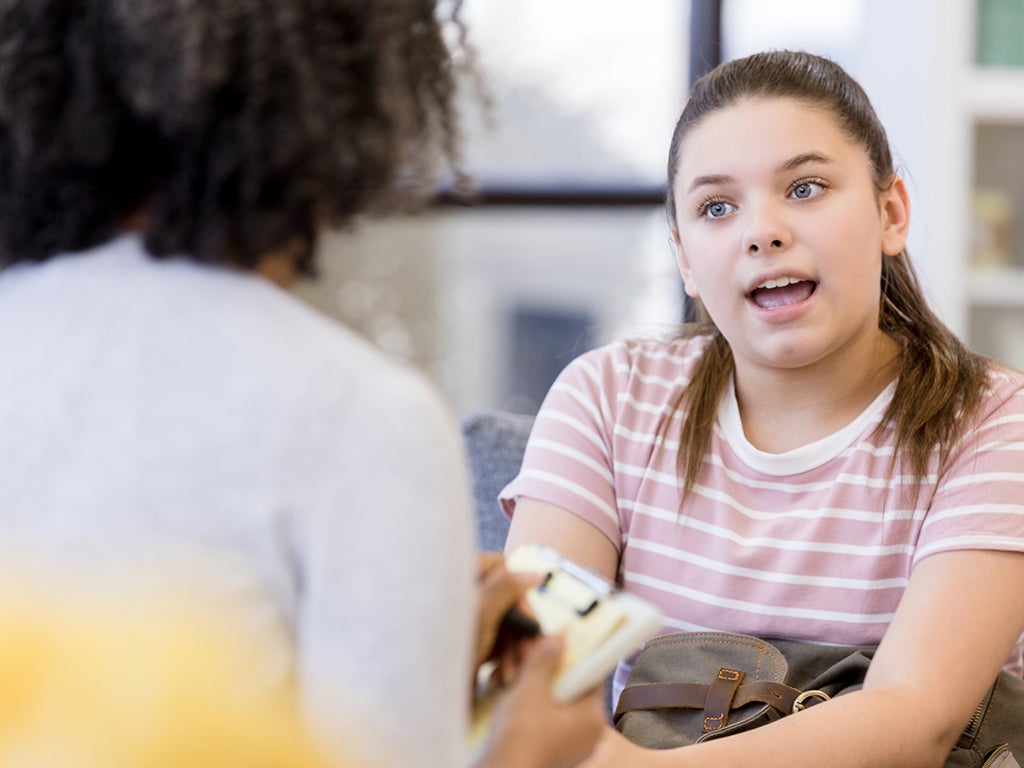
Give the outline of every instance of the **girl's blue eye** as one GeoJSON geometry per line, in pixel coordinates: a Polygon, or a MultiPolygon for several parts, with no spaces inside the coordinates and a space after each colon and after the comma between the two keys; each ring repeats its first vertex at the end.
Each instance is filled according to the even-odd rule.
{"type": "Polygon", "coordinates": [[[823,190],[823,186],[816,182],[803,182],[793,187],[792,196],[798,199],[808,199],[818,196],[823,190]]]}
{"type": "Polygon", "coordinates": [[[728,214],[734,208],[731,204],[721,201],[714,202],[710,202],[705,209],[705,215],[710,219],[720,218],[728,214]]]}

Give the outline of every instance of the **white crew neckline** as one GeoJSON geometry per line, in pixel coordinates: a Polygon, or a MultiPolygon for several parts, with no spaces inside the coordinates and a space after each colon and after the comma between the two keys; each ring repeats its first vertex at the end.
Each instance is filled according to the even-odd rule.
{"type": "Polygon", "coordinates": [[[891,383],[850,423],[828,436],[786,452],[776,454],[763,451],[752,445],[746,437],[740,417],[733,378],[730,376],[718,406],[717,423],[722,437],[737,455],[750,467],[769,475],[780,476],[796,474],[817,468],[836,458],[848,448],[871,427],[879,423],[893,396],[896,382],[891,383]]]}

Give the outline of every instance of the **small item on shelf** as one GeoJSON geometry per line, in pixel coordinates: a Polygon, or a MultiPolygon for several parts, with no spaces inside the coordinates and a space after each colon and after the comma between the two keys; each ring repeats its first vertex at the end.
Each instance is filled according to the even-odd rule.
{"type": "Polygon", "coordinates": [[[995,66],[1018,67],[1024,66],[1024,0],[979,0],[977,8],[976,44],[975,59],[978,64],[984,66],[995,66]]]}
{"type": "Polygon", "coordinates": [[[1009,267],[1012,260],[1012,252],[1014,217],[1013,203],[1008,194],[999,189],[982,187],[975,190],[973,200],[972,234],[971,243],[971,262],[976,267],[1009,267]]]}

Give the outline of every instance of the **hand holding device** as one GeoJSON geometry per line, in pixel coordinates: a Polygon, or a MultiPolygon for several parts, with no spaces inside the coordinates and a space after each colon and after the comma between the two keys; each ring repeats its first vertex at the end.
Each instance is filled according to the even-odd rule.
{"type": "Polygon", "coordinates": [[[528,545],[517,549],[506,558],[506,567],[511,571],[539,573],[541,582],[525,594],[543,635],[562,635],[565,645],[562,663],[554,682],[553,697],[560,702],[570,701],[600,683],[614,668],[620,659],[633,651],[660,628],[662,620],[658,609],[648,602],[618,589],[597,575],[565,558],[551,548],[538,545],[528,545]]]}
{"type": "MultiPolygon", "coordinates": [[[[511,572],[534,574],[538,575],[538,584],[526,591],[525,599],[534,617],[528,617],[513,608],[502,624],[527,637],[539,634],[561,636],[564,648],[562,658],[552,681],[551,699],[560,704],[571,702],[598,686],[615,667],[620,659],[635,650],[661,627],[661,614],[651,603],[623,592],[600,577],[565,558],[551,548],[537,545],[519,547],[506,558],[505,567],[511,572]]],[[[505,688],[494,686],[490,668],[481,667],[478,679],[479,693],[474,713],[471,741],[478,748],[486,738],[493,710],[505,688]]]]}

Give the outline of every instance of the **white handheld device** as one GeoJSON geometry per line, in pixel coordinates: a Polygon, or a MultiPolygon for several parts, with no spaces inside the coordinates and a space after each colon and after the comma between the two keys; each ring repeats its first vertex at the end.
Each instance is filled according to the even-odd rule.
{"type": "Polygon", "coordinates": [[[544,635],[560,635],[564,638],[565,648],[560,670],[554,682],[553,696],[558,701],[570,701],[596,686],[614,669],[620,659],[635,650],[662,627],[662,615],[651,603],[619,590],[592,572],[568,560],[552,549],[537,544],[517,548],[506,558],[506,567],[511,571],[540,573],[542,582],[526,594],[527,601],[544,635]]]}
{"type": "MultiPolygon", "coordinates": [[[[658,609],[643,599],[620,591],[601,577],[563,557],[553,549],[539,545],[527,545],[514,550],[505,560],[509,571],[540,574],[541,582],[527,592],[526,599],[542,635],[561,635],[565,642],[560,667],[553,682],[553,698],[560,702],[569,702],[597,686],[613,671],[620,659],[633,652],[662,627],[662,617],[658,609]]],[[[485,667],[480,670],[478,687],[482,692],[475,708],[470,737],[471,748],[480,749],[487,735],[491,715],[502,690],[490,688],[488,681],[490,670],[485,667]]]]}

